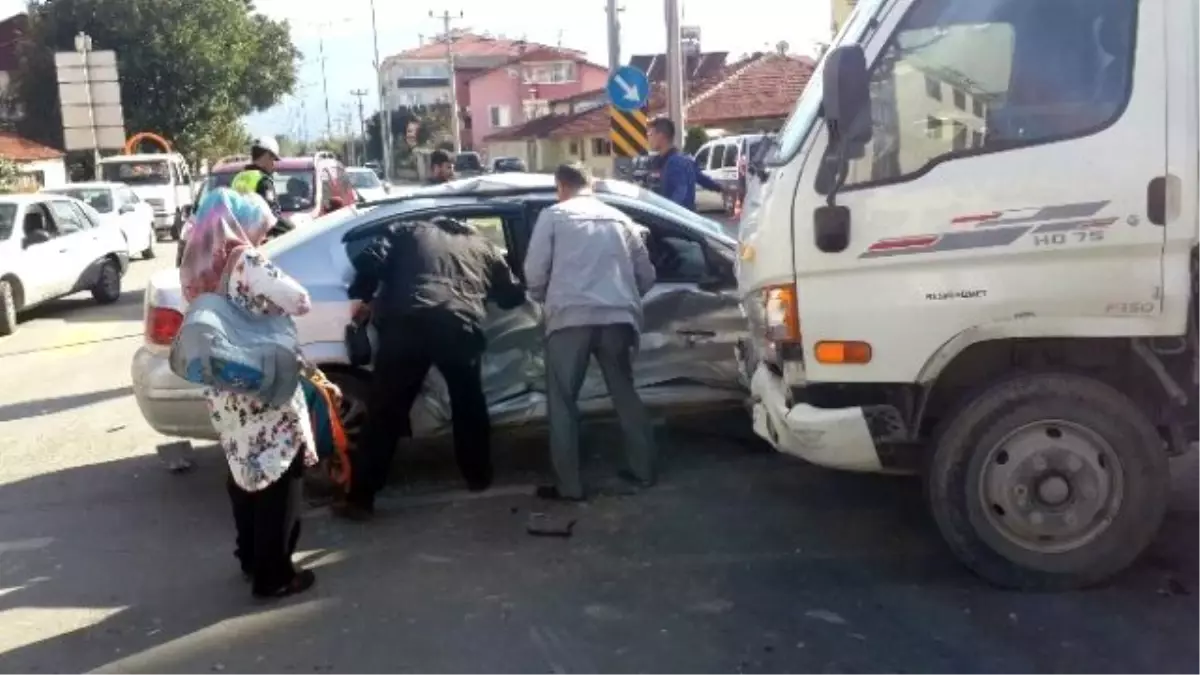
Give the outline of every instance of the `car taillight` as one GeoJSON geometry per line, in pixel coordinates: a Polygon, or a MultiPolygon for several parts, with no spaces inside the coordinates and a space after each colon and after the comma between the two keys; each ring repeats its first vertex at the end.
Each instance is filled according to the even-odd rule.
{"type": "Polygon", "coordinates": [[[157,345],[170,345],[180,328],[183,320],[183,315],[174,309],[157,307],[150,307],[147,313],[145,324],[145,334],[147,342],[157,345]]]}

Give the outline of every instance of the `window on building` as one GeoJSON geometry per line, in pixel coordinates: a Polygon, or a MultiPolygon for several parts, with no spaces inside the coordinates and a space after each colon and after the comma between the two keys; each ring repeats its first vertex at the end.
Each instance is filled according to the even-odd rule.
{"type": "Polygon", "coordinates": [[[603,138],[594,138],[591,143],[592,151],[591,155],[602,157],[612,155],[612,146],[610,140],[603,138]]]}
{"type": "Polygon", "coordinates": [[[550,102],[546,100],[531,99],[523,102],[523,107],[526,120],[545,116],[550,114],[550,102]]]}
{"type": "Polygon", "coordinates": [[[954,121],[953,127],[952,150],[962,150],[967,149],[968,129],[962,122],[954,121]]]}
{"type": "Polygon", "coordinates": [[[523,79],[526,84],[550,84],[574,82],[577,77],[577,65],[573,62],[555,62],[553,63],[543,63],[526,66],[523,70],[523,79]]]}
{"type": "Polygon", "coordinates": [[[510,110],[508,106],[498,105],[489,106],[489,121],[492,128],[502,128],[511,125],[510,110]]]}
{"type": "Polygon", "coordinates": [[[967,111],[966,94],[962,90],[956,89],[953,92],[953,103],[956,109],[967,111]]]}
{"type": "Polygon", "coordinates": [[[578,156],[580,146],[578,141],[573,140],[569,144],[569,154],[572,156],[578,156]]]}
{"type": "Polygon", "coordinates": [[[992,0],[986,3],[946,3],[941,0],[914,0],[871,71],[872,138],[861,157],[851,160],[845,187],[893,182],[916,176],[954,151],[998,152],[1092,134],[1111,124],[1124,111],[1131,89],[1138,2],[1045,3],[1040,0],[992,0]],[[941,81],[971,97],[968,116],[942,100],[941,81]],[[941,142],[931,142],[932,119],[961,120],[941,142]],[[1096,26],[1106,28],[1103,54],[1096,47],[1096,26]],[[927,100],[925,105],[913,105],[916,100],[927,100]]]}
{"type": "Polygon", "coordinates": [[[940,81],[926,74],[925,79],[925,84],[926,92],[929,98],[940,101],[942,98],[942,86],[940,81]]]}
{"type": "Polygon", "coordinates": [[[940,118],[932,116],[928,116],[926,122],[926,137],[932,139],[938,139],[942,138],[943,130],[943,120],[940,118]]]}

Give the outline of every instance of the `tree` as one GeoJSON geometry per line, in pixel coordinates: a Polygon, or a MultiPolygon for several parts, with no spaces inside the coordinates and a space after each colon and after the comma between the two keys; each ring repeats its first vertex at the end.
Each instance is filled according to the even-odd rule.
{"type": "Polygon", "coordinates": [[[240,120],[245,115],[271,107],[295,88],[298,52],[292,42],[288,25],[255,13],[247,0],[45,0],[30,3],[28,28],[18,47],[19,65],[14,77],[14,91],[25,113],[18,130],[26,136],[54,146],[62,146],[61,116],[55,83],[54,52],[73,50],[75,35],[82,31],[92,36],[94,49],[116,51],[127,132],[152,131],[168,138],[177,149],[196,158],[244,151],[248,138],[240,120]]]}
{"type": "Polygon", "coordinates": [[[0,194],[4,194],[21,191],[22,176],[17,165],[9,159],[4,158],[0,158],[0,194]]]}
{"type": "Polygon", "coordinates": [[[709,136],[706,130],[699,127],[692,127],[687,129],[684,141],[684,152],[693,155],[709,140],[709,136]]]}
{"type": "MultiPolygon", "coordinates": [[[[447,105],[401,107],[391,112],[391,136],[395,155],[403,159],[412,151],[405,139],[411,124],[416,124],[415,146],[425,146],[439,139],[448,133],[450,112],[447,105]]],[[[380,121],[381,115],[377,112],[366,120],[367,144],[367,158],[377,160],[382,157],[380,132],[381,126],[380,121]]]]}

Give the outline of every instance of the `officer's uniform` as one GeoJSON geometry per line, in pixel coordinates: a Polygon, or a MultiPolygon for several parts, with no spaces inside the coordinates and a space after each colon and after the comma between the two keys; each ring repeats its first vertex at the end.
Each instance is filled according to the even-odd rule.
{"type": "Polygon", "coordinates": [[[235,192],[254,192],[263,198],[270,207],[272,212],[278,219],[282,216],[272,176],[253,164],[249,164],[244,170],[235,175],[230,186],[235,192]]]}

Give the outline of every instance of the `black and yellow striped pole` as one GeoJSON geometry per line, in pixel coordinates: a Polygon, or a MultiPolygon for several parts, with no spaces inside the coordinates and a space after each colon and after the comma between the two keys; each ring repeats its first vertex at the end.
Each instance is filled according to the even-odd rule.
{"type": "Polygon", "coordinates": [[[609,105],[611,120],[610,129],[610,138],[615,156],[630,158],[649,153],[647,135],[648,111],[644,108],[628,111],[622,110],[615,106],[609,105]]]}

